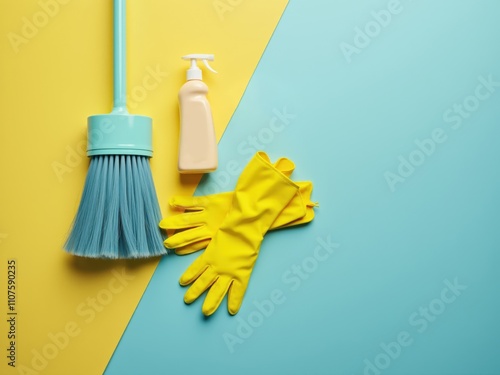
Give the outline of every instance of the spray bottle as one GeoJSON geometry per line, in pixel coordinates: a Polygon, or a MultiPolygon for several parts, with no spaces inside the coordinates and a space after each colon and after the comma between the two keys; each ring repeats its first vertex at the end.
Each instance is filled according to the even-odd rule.
{"type": "Polygon", "coordinates": [[[197,60],[202,60],[206,67],[212,72],[218,73],[211,68],[207,61],[214,61],[214,56],[207,54],[191,54],[181,57],[185,60],[190,60],[190,67],[187,71],[187,81],[181,88],[179,94],[180,118],[180,133],[178,167],[179,172],[185,174],[204,173],[216,170],[218,162],[216,137],[210,105],[206,97],[208,91],[208,87],[202,80],[202,71],[197,65],[197,60]]]}

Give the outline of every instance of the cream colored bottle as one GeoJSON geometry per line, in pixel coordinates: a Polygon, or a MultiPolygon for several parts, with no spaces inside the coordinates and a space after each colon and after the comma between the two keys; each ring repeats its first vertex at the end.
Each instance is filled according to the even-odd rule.
{"type": "Polygon", "coordinates": [[[179,93],[180,129],[178,168],[179,172],[183,174],[192,174],[212,172],[217,169],[218,161],[217,144],[210,105],[207,99],[208,87],[202,80],[202,71],[197,67],[197,59],[203,60],[208,69],[215,72],[208,64],[207,60],[213,60],[213,55],[192,54],[182,57],[186,60],[191,60],[191,66],[187,73],[187,81],[181,88],[179,93]]]}

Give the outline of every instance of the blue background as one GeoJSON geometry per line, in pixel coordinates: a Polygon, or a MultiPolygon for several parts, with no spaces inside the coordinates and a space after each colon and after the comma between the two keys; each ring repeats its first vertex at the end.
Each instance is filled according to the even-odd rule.
{"type": "Polygon", "coordinates": [[[211,318],[201,316],[202,299],[187,307],[182,301],[185,289],[178,285],[178,278],[198,254],[162,259],[107,369],[106,375],[155,373],[194,374],[498,374],[500,339],[499,269],[500,155],[500,86],[487,100],[473,100],[481,76],[500,83],[499,0],[401,1],[402,11],[348,62],[339,46],[344,42],[353,45],[357,26],[362,30],[374,17],[371,12],[387,8],[388,1],[299,1],[291,0],[221,141],[219,170],[203,180],[196,194],[212,190],[229,191],[237,180],[224,167],[231,161],[243,167],[255,150],[248,143],[248,137],[255,136],[273,159],[286,155],[298,165],[293,178],[314,181],[314,200],[321,202],[312,224],[267,234],[243,304],[236,318],[226,312],[226,300],[211,318]],[[447,138],[430,155],[412,154],[420,164],[391,190],[385,176],[386,172],[398,173],[401,155],[406,161],[417,148],[415,141],[429,138],[435,129],[442,129],[447,138]],[[466,114],[457,130],[442,118],[446,112],[464,101],[479,106],[466,114]],[[336,242],[338,246],[326,260],[314,263],[311,259],[320,239],[336,242]],[[284,295],[269,316],[261,315],[255,304],[269,298],[274,289],[284,295]],[[256,327],[239,344],[227,345],[224,334],[236,335],[250,319],[256,327]],[[278,132],[269,127],[278,111],[289,115],[278,132]],[[289,280],[293,265],[307,268],[302,279],[289,280]],[[446,289],[451,282],[467,288],[453,292],[446,289]],[[407,346],[391,344],[405,334],[407,346]],[[393,358],[384,353],[381,343],[393,349],[393,358]]]}

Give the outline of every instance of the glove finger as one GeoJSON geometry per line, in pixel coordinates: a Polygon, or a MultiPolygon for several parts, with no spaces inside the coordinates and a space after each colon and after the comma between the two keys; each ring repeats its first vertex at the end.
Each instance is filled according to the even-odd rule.
{"type": "Polygon", "coordinates": [[[179,280],[180,285],[185,286],[190,284],[206,271],[209,266],[206,262],[202,253],[186,270],[181,276],[179,280]]]}
{"type": "Polygon", "coordinates": [[[196,242],[180,247],[175,248],[175,251],[176,255],[187,255],[206,248],[209,244],[211,240],[212,239],[206,239],[208,240],[204,240],[196,242]]]}
{"type": "Polygon", "coordinates": [[[208,203],[208,198],[201,196],[173,196],[169,201],[170,206],[180,209],[197,210],[202,210],[208,203]]]}
{"type": "Polygon", "coordinates": [[[295,165],[290,159],[281,157],[283,158],[279,158],[274,164],[274,167],[280,171],[289,178],[293,172],[295,168],[295,165]]]}
{"type": "Polygon", "coordinates": [[[203,240],[209,240],[212,238],[212,234],[206,225],[200,227],[189,229],[176,233],[165,240],[164,243],[165,247],[172,249],[185,246],[203,240]]]}
{"type": "Polygon", "coordinates": [[[173,215],[163,219],[159,222],[159,227],[166,230],[175,229],[183,229],[203,225],[206,220],[206,215],[204,211],[197,212],[188,212],[180,214],[173,215]]]}
{"type": "Polygon", "coordinates": [[[228,290],[232,282],[231,278],[220,276],[210,288],[204,302],[202,307],[202,311],[205,316],[209,316],[213,314],[217,310],[228,290]]]}
{"type": "Polygon", "coordinates": [[[236,280],[234,280],[229,290],[228,295],[228,310],[231,315],[237,314],[242,304],[244,295],[246,291],[246,285],[236,280]]]}
{"type": "Polygon", "coordinates": [[[217,280],[218,276],[216,272],[211,268],[207,267],[205,271],[196,280],[190,287],[185,294],[184,298],[184,302],[188,304],[193,302],[202,294],[209,288],[211,287],[213,283],[217,280]]]}

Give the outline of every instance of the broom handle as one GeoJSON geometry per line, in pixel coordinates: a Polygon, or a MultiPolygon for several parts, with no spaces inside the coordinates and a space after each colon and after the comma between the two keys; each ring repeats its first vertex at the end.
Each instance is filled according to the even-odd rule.
{"type": "Polygon", "coordinates": [[[114,79],[114,106],[113,111],[123,112],[127,112],[126,101],[126,39],[125,35],[126,29],[126,11],[125,0],[114,0],[114,79]]]}

